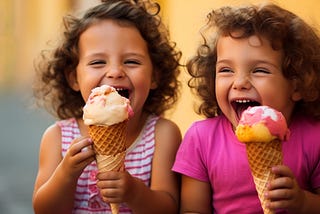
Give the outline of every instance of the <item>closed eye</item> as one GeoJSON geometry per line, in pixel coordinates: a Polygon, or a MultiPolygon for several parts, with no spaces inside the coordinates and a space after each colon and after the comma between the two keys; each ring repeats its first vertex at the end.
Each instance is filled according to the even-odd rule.
{"type": "Polygon", "coordinates": [[[218,70],[216,71],[219,73],[228,73],[233,72],[232,69],[225,67],[226,68],[221,68],[218,70]]]}
{"type": "Polygon", "coordinates": [[[135,60],[127,60],[123,63],[127,64],[131,64],[140,65],[141,63],[139,61],[135,60]]]}
{"type": "Polygon", "coordinates": [[[254,73],[261,73],[270,74],[271,72],[267,69],[260,68],[256,68],[253,72],[254,73]]]}
{"type": "Polygon", "coordinates": [[[95,60],[90,62],[89,61],[89,65],[96,65],[105,64],[107,63],[103,60],[95,60]]]}

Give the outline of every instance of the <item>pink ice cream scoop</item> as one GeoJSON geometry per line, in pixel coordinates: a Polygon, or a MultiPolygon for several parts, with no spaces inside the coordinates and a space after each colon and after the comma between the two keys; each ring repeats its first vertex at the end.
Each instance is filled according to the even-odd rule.
{"type": "Polygon", "coordinates": [[[278,139],[282,141],[286,140],[289,134],[289,131],[287,125],[286,120],[282,113],[274,109],[267,106],[253,106],[255,107],[250,107],[242,113],[238,126],[236,130],[236,134],[240,142],[269,142],[275,139],[278,139]]]}

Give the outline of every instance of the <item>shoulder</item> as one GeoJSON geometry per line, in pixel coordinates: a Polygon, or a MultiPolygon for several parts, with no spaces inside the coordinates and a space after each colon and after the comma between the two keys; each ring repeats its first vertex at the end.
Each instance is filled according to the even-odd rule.
{"type": "Polygon", "coordinates": [[[230,123],[224,116],[216,116],[218,117],[210,118],[209,118],[193,122],[186,132],[186,135],[198,135],[203,137],[214,134],[223,133],[230,129],[231,124],[230,123]]]}
{"type": "Polygon", "coordinates": [[[48,127],[44,132],[43,137],[50,137],[50,138],[55,136],[57,135],[61,136],[61,128],[60,126],[57,122],[53,124],[48,127]]]}
{"type": "Polygon", "coordinates": [[[193,123],[191,127],[196,126],[194,127],[199,127],[204,128],[202,127],[212,128],[216,128],[218,126],[225,126],[226,124],[230,124],[230,122],[225,118],[227,117],[221,116],[215,116],[217,117],[202,119],[204,120],[200,120],[193,122],[193,123]]]}
{"type": "Polygon", "coordinates": [[[319,162],[320,158],[320,121],[311,118],[299,117],[295,117],[292,121],[289,126],[290,133],[289,137],[288,142],[283,145],[287,154],[288,152],[288,157],[292,155],[292,151],[297,152],[295,153],[300,154],[304,157],[310,160],[315,160],[313,161],[319,162]]]}
{"type": "Polygon", "coordinates": [[[61,153],[62,145],[62,138],[66,139],[66,137],[70,138],[74,137],[74,130],[78,130],[77,122],[75,118],[71,118],[69,119],[57,121],[46,129],[43,134],[42,136],[40,150],[41,153],[47,153],[47,149],[50,153],[56,152],[56,154],[60,154],[61,153]]]}
{"type": "Polygon", "coordinates": [[[167,130],[176,131],[180,132],[180,130],[176,123],[175,123],[172,121],[168,119],[162,117],[158,117],[160,118],[158,119],[156,125],[156,129],[161,130],[167,130]]]}
{"type": "Polygon", "coordinates": [[[61,142],[61,127],[57,124],[59,123],[54,123],[45,130],[42,137],[41,143],[41,147],[54,147],[57,145],[61,146],[61,144],[57,144],[57,142],[61,142]]]}
{"type": "Polygon", "coordinates": [[[181,133],[179,127],[172,121],[165,118],[159,117],[159,118],[156,123],[155,128],[155,135],[156,147],[158,143],[159,144],[168,144],[175,147],[179,146],[182,136],[181,138],[181,133]]]}
{"type": "Polygon", "coordinates": [[[59,126],[55,123],[48,127],[43,134],[41,141],[39,152],[40,165],[43,166],[50,166],[54,165],[55,166],[60,162],[62,157],[61,152],[62,145],[61,134],[61,130],[59,126]]]}
{"type": "Polygon", "coordinates": [[[176,123],[173,122],[173,121],[160,117],[157,121],[155,128],[156,135],[157,134],[171,134],[182,137],[181,136],[180,130],[176,123]]]}
{"type": "Polygon", "coordinates": [[[310,118],[300,117],[296,117],[291,121],[293,122],[289,125],[290,135],[293,136],[297,135],[302,136],[316,140],[320,139],[320,131],[319,133],[320,127],[320,121],[310,118]]]}

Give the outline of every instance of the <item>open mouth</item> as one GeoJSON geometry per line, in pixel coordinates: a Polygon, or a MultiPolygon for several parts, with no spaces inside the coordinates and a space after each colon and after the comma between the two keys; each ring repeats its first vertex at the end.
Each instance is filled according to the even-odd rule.
{"type": "Polygon", "coordinates": [[[232,106],[237,115],[238,120],[239,120],[243,111],[245,111],[250,105],[250,107],[255,106],[260,106],[261,104],[259,102],[251,100],[234,100],[236,101],[232,101],[232,106]]]}
{"type": "Polygon", "coordinates": [[[129,99],[129,90],[124,88],[116,88],[117,92],[122,96],[128,99],[129,99]]]}

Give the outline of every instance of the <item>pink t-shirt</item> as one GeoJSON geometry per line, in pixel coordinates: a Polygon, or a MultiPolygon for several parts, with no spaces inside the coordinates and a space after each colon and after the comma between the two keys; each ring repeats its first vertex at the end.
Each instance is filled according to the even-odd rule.
{"type": "MultiPolygon", "coordinates": [[[[238,141],[232,129],[231,123],[222,115],[217,117],[196,122],[189,128],[178,151],[173,169],[175,171],[201,181],[210,183],[212,190],[212,203],[213,211],[219,213],[262,213],[261,207],[251,174],[246,154],[246,149],[244,144],[238,141]]],[[[288,141],[283,142],[282,148],[283,154],[283,163],[289,167],[294,173],[301,188],[311,191],[320,187],[320,122],[313,122],[301,118],[293,121],[290,126],[291,135],[288,141]]],[[[286,213],[278,211],[277,213],[286,213]]]]}

